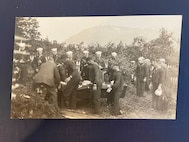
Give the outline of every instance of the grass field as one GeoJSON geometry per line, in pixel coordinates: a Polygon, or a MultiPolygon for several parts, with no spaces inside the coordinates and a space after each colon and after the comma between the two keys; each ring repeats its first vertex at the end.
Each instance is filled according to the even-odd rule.
{"type": "Polygon", "coordinates": [[[175,119],[176,111],[176,95],[176,91],[172,90],[171,96],[168,96],[168,106],[166,110],[160,111],[159,111],[152,109],[151,105],[152,95],[149,91],[149,93],[145,93],[143,97],[138,97],[135,93],[136,91],[134,86],[130,85],[127,90],[126,95],[125,97],[120,99],[120,105],[122,114],[118,116],[113,116],[109,113],[111,108],[106,104],[106,99],[101,99],[101,114],[97,115],[92,114],[92,109],[85,106],[81,106],[76,110],[72,110],[66,109],[60,110],[52,104],[50,104],[44,100],[44,95],[42,94],[38,94],[30,89],[29,89],[24,86],[20,86],[12,91],[11,112],[11,118],[26,119],[40,118],[51,119],[51,118],[56,119],[70,118],[75,119],[109,119],[107,118],[114,119],[175,119]]]}

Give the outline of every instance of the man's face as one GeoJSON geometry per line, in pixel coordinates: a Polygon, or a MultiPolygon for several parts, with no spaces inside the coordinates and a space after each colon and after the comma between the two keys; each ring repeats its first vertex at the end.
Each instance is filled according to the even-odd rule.
{"type": "Polygon", "coordinates": [[[97,58],[101,58],[101,54],[97,54],[97,56],[96,54],[97,58]]]}
{"type": "Polygon", "coordinates": [[[57,51],[52,51],[52,54],[55,55],[57,54],[57,51]]]}
{"type": "Polygon", "coordinates": [[[84,53],[84,56],[88,58],[89,54],[90,53],[84,53]]]}
{"type": "Polygon", "coordinates": [[[38,51],[39,55],[40,55],[44,52],[41,50],[38,51]]]}
{"type": "Polygon", "coordinates": [[[88,60],[87,62],[88,64],[92,64],[94,62],[92,60],[88,60]]]}
{"type": "Polygon", "coordinates": [[[138,59],[138,63],[141,64],[143,63],[143,59],[138,59]]]}

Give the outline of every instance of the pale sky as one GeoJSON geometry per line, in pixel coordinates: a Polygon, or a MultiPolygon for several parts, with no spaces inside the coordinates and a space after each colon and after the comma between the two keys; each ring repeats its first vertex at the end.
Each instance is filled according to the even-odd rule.
{"type": "Polygon", "coordinates": [[[125,27],[132,28],[136,28],[147,29],[145,28],[153,29],[157,29],[166,28],[166,29],[171,31],[172,32],[176,31],[180,32],[181,28],[182,20],[182,16],[178,15],[167,16],[163,15],[165,16],[109,16],[103,17],[105,16],[95,17],[94,16],[88,17],[37,17],[39,24],[39,32],[41,33],[41,37],[44,38],[48,37],[50,41],[51,40],[56,40],[60,43],[63,42],[71,36],[85,29],[92,27],[103,25],[109,25],[125,27]]]}

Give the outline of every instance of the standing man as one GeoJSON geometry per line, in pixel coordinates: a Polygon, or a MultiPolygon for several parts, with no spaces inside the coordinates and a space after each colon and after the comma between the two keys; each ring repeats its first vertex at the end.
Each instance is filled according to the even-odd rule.
{"type": "Polygon", "coordinates": [[[99,114],[100,112],[100,102],[101,92],[102,82],[101,71],[99,67],[92,59],[92,58],[89,57],[87,60],[89,72],[89,80],[92,82],[93,86],[92,91],[93,89],[93,97],[94,109],[94,113],[99,114]]]}
{"type": "Polygon", "coordinates": [[[152,107],[156,109],[161,109],[161,103],[160,105],[161,98],[163,87],[164,75],[164,71],[162,67],[161,66],[161,61],[157,61],[155,62],[154,63],[154,69],[152,73],[152,83],[153,87],[152,100],[152,107]]]}
{"type": "Polygon", "coordinates": [[[53,48],[51,49],[54,61],[57,65],[62,63],[61,59],[58,54],[57,48],[53,48]]]}
{"type": "Polygon", "coordinates": [[[89,76],[88,73],[89,75],[88,71],[88,68],[87,59],[89,56],[89,51],[85,50],[86,51],[83,51],[84,56],[81,58],[80,65],[81,76],[83,80],[88,80],[89,76]]]}
{"type": "Polygon", "coordinates": [[[35,68],[36,73],[37,73],[41,64],[46,62],[45,56],[43,56],[43,48],[39,47],[41,48],[37,48],[37,54],[34,58],[32,63],[34,70],[35,68]]]}
{"type": "MultiPolygon", "coordinates": [[[[72,61],[68,60],[67,60],[64,65],[65,68],[67,72],[67,78],[65,80],[66,86],[62,90],[61,104],[69,105],[67,106],[72,109],[76,109],[77,90],[79,83],[81,80],[80,74],[79,73],[77,69],[76,70],[76,66],[72,61]]],[[[65,106],[63,105],[62,105],[60,106],[65,106]]]]}
{"type": "Polygon", "coordinates": [[[147,82],[147,72],[144,62],[144,57],[139,57],[138,60],[138,64],[136,70],[136,84],[137,96],[142,97],[144,95],[146,80],[147,82]]]}
{"type": "Polygon", "coordinates": [[[121,114],[120,111],[119,101],[121,94],[123,90],[123,78],[122,73],[119,68],[120,67],[116,65],[114,66],[113,67],[113,73],[112,80],[113,78],[112,82],[113,80],[112,90],[110,94],[109,93],[110,97],[109,100],[112,106],[113,106],[112,113],[114,115],[119,115],[121,114]]]}
{"type": "Polygon", "coordinates": [[[148,93],[150,89],[149,87],[150,83],[151,69],[151,61],[149,59],[145,59],[144,62],[146,73],[146,78],[145,91],[148,93]]]}
{"type": "Polygon", "coordinates": [[[102,52],[101,51],[97,51],[96,53],[95,51],[96,56],[94,62],[96,62],[99,66],[99,67],[101,70],[105,68],[105,64],[102,58],[102,52]]]}

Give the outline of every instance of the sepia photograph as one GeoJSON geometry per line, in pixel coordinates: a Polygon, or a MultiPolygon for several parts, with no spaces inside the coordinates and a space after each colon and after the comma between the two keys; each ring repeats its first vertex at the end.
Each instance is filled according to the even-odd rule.
{"type": "Polygon", "coordinates": [[[12,80],[11,107],[11,119],[167,119],[176,120],[177,93],[179,69],[180,47],[182,23],[182,15],[141,15],[139,16],[94,16],[72,17],[15,17],[15,23],[14,44],[13,57],[12,80]]]}

